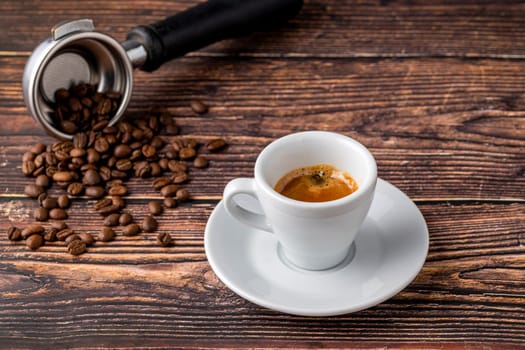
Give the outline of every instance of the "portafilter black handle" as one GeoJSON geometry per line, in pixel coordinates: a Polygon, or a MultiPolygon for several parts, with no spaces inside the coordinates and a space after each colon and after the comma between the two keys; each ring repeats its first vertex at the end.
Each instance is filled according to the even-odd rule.
{"type": "Polygon", "coordinates": [[[141,44],[147,52],[147,59],[140,69],[146,71],[156,70],[161,65],[170,60],[224,39],[233,38],[270,28],[283,23],[298,13],[303,5],[303,0],[210,0],[153,24],[135,27],[128,32],[127,39],[141,44]]]}

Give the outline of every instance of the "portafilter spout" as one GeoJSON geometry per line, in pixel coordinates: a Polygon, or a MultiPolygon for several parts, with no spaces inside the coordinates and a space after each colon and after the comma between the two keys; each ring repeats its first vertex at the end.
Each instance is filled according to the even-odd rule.
{"type": "Polygon", "coordinates": [[[60,139],[71,139],[73,135],[65,133],[58,127],[53,108],[55,91],[78,83],[88,83],[96,87],[99,92],[115,91],[121,94],[121,100],[118,108],[108,124],[113,125],[121,119],[131,98],[133,83],[133,69],[137,68],[150,72],[155,70],[168,61],[221,40],[237,37],[272,27],[281,24],[298,13],[302,6],[303,0],[210,0],[153,24],[135,27],[128,32],[126,41],[120,43],[108,35],[96,31],[92,19],[80,19],[63,22],[52,28],[50,37],[37,46],[26,64],[23,77],[23,91],[26,104],[31,114],[44,128],[49,134],[60,139]]]}

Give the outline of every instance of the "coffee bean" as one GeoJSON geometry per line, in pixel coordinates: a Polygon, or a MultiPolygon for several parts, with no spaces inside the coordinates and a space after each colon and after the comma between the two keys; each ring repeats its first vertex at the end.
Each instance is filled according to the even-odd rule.
{"type": "Polygon", "coordinates": [[[43,237],[39,234],[33,234],[27,238],[25,243],[28,248],[32,250],[35,250],[42,246],[44,242],[43,237]]]}
{"type": "Polygon", "coordinates": [[[28,150],[32,153],[36,155],[40,154],[46,151],[46,145],[41,143],[38,143],[34,145],[28,150]]]}
{"type": "Polygon", "coordinates": [[[190,102],[190,106],[193,112],[197,113],[198,114],[203,114],[207,113],[208,109],[208,108],[203,102],[195,100],[194,100],[190,102]]]}
{"type": "Polygon", "coordinates": [[[64,228],[64,229],[58,231],[56,235],[58,240],[63,241],[69,236],[73,234],[74,232],[73,230],[68,228],[64,228]]]}
{"type": "Polygon", "coordinates": [[[173,173],[186,172],[187,170],[187,165],[183,162],[176,161],[174,160],[170,160],[168,163],[168,167],[171,172],[173,173]]]}
{"type": "Polygon", "coordinates": [[[112,196],[111,200],[113,205],[114,205],[121,209],[122,207],[123,209],[126,205],[124,199],[121,198],[123,197],[117,196],[112,196]]]}
{"type": "Polygon", "coordinates": [[[86,252],[87,251],[86,246],[86,244],[81,240],[74,240],[68,243],[67,249],[70,254],[76,256],[80,255],[86,252]]]}
{"type": "Polygon", "coordinates": [[[142,225],[142,229],[146,232],[154,232],[158,227],[158,223],[156,219],[151,216],[147,215],[143,220],[142,225]]]}
{"type": "Polygon", "coordinates": [[[128,159],[121,159],[117,161],[115,166],[118,170],[126,172],[132,169],[133,165],[132,161],[131,161],[128,159]]]}
{"type": "Polygon", "coordinates": [[[90,233],[86,232],[82,232],[78,234],[78,236],[82,242],[83,242],[87,245],[85,246],[92,246],[95,241],[93,237],[90,233]]]}
{"type": "Polygon", "coordinates": [[[85,189],[85,195],[92,198],[100,198],[104,196],[105,194],[105,190],[103,187],[99,186],[87,186],[85,189]]]}
{"type": "Polygon", "coordinates": [[[88,163],[93,164],[98,163],[100,160],[100,155],[95,149],[91,148],[90,147],[87,151],[87,154],[86,159],[88,163]]]}
{"type": "Polygon", "coordinates": [[[190,198],[190,192],[186,189],[180,189],[176,191],[176,195],[175,197],[178,201],[185,202],[189,200],[190,198]]]}
{"type": "Polygon", "coordinates": [[[143,146],[141,151],[144,156],[144,157],[149,158],[154,157],[156,154],[156,149],[154,146],[147,144],[143,146]]]}
{"type": "Polygon", "coordinates": [[[115,213],[108,215],[103,222],[104,226],[110,226],[108,227],[118,226],[119,224],[120,214],[116,213],[115,213]]]}
{"type": "Polygon", "coordinates": [[[62,88],[59,89],[54,92],[55,101],[63,101],[67,100],[70,96],[69,90],[62,88]]]}
{"type": "Polygon", "coordinates": [[[111,171],[111,176],[112,178],[123,179],[128,177],[128,176],[127,172],[122,171],[116,169],[111,171]]]}
{"type": "Polygon", "coordinates": [[[33,184],[29,184],[25,186],[24,191],[25,195],[31,198],[36,198],[41,194],[44,192],[44,188],[40,186],[33,184]]]}
{"type": "Polygon", "coordinates": [[[46,209],[52,209],[57,207],[58,205],[58,203],[56,199],[52,197],[47,196],[47,198],[46,198],[42,201],[41,206],[46,209]]]}
{"type": "Polygon", "coordinates": [[[96,202],[93,206],[94,209],[98,211],[99,210],[104,207],[108,206],[112,204],[112,199],[108,198],[104,198],[96,202]]]}
{"type": "Polygon", "coordinates": [[[128,190],[126,186],[118,185],[120,186],[115,186],[110,188],[108,192],[110,194],[108,195],[117,196],[123,196],[127,194],[128,190]]]}
{"type": "Polygon", "coordinates": [[[133,220],[132,216],[128,213],[122,213],[119,218],[119,222],[118,222],[121,226],[125,226],[131,224],[133,220]]]}
{"type": "Polygon", "coordinates": [[[57,236],[56,235],[58,231],[56,228],[50,228],[46,230],[43,236],[44,240],[48,242],[53,242],[57,240],[57,236]]]}
{"type": "Polygon", "coordinates": [[[72,196],[77,196],[81,195],[84,191],[84,187],[82,183],[75,182],[68,185],[67,189],[67,193],[72,196]]]}
{"type": "Polygon", "coordinates": [[[118,212],[120,209],[120,207],[116,205],[111,204],[111,205],[106,206],[99,209],[98,208],[98,213],[103,216],[105,216],[118,212]]]}
{"type": "Polygon", "coordinates": [[[158,215],[162,214],[162,206],[160,202],[155,201],[151,201],[148,203],[148,207],[150,214],[154,215],[158,215]]]}
{"type": "Polygon", "coordinates": [[[41,193],[37,198],[37,201],[40,207],[41,206],[42,206],[44,201],[48,198],[48,194],[45,192],[41,193]]]}
{"type": "Polygon", "coordinates": [[[158,150],[159,149],[164,146],[164,141],[161,137],[157,136],[154,136],[151,140],[150,144],[158,150]]]}
{"type": "Polygon", "coordinates": [[[86,150],[82,148],[74,148],[70,151],[69,155],[72,157],[82,157],[86,154],[86,150]]]}
{"type": "Polygon", "coordinates": [[[37,155],[32,152],[28,151],[29,152],[25,152],[22,157],[22,162],[31,161],[33,161],[37,155]]]}
{"type": "Polygon", "coordinates": [[[104,227],[99,233],[98,236],[98,240],[102,242],[108,242],[113,240],[115,236],[114,230],[112,228],[108,227],[104,227]]]}
{"type": "Polygon", "coordinates": [[[53,176],[53,180],[59,182],[69,182],[73,179],[71,173],[68,171],[58,171],[60,172],[56,172],[53,176]]]}
{"type": "MultiPolygon", "coordinates": [[[[73,140],[72,140],[74,147],[82,149],[86,148],[89,140],[88,134],[84,132],[80,132],[73,135],[73,140]]],[[[84,102],[89,100],[88,104],[92,104],[92,101],[87,98],[81,100],[81,103],[85,104],[84,102]]],[[[91,106],[86,106],[89,107],[91,106]]]]}
{"type": "Polygon", "coordinates": [[[79,234],[73,233],[75,234],[69,235],[67,238],[66,236],[65,242],[67,246],[70,242],[71,242],[75,240],[81,240],[79,234]]]}
{"type": "Polygon", "coordinates": [[[186,160],[194,158],[196,156],[196,152],[194,148],[184,147],[179,152],[179,157],[184,160],[186,160]]]}
{"type": "Polygon", "coordinates": [[[126,144],[120,144],[116,146],[113,153],[115,157],[120,158],[125,158],[130,156],[132,151],[132,149],[126,144]]]}
{"type": "Polygon", "coordinates": [[[49,211],[49,218],[56,220],[63,220],[67,219],[68,216],[66,211],[64,209],[60,208],[54,208],[49,211]]]}
{"type": "Polygon", "coordinates": [[[207,158],[203,156],[198,156],[194,159],[193,164],[195,168],[205,168],[208,166],[209,162],[207,158]]]}
{"type": "Polygon", "coordinates": [[[140,228],[137,224],[133,224],[134,223],[124,226],[122,231],[123,235],[128,236],[132,236],[136,235],[140,232],[140,228]]]}
{"type": "Polygon", "coordinates": [[[221,139],[214,139],[210,141],[206,144],[206,146],[207,150],[211,152],[219,151],[220,150],[227,146],[227,144],[225,140],[221,139]]]}
{"type": "Polygon", "coordinates": [[[34,219],[37,221],[47,221],[49,217],[49,213],[47,209],[45,208],[39,207],[41,208],[36,208],[34,211],[34,219]]]}
{"type": "Polygon", "coordinates": [[[85,172],[82,179],[82,183],[87,186],[91,186],[99,184],[101,182],[101,178],[99,174],[99,173],[94,170],[90,169],[85,172]]]}
{"type": "Polygon", "coordinates": [[[40,235],[41,234],[45,231],[44,227],[40,225],[34,224],[31,225],[25,228],[21,231],[21,235],[23,239],[27,239],[30,236],[36,234],[40,235]]]}
{"type": "Polygon", "coordinates": [[[111,169],[105,166],[101,166],[99,170],[99,173],[102,180],[107,182],[108,181],[110,180],[112,176],[111,173],[111,169]]]}
{"type": "Polygon", "coordinates": [[[180,184],[185,182],[188,181],[189,177],[187,173],[183,172],[179,173],[177,173],[173,176],[172,181],[175,184],[180,184]]]}
{"type": "Polygon", "coordinates": [[[13,226],[9,226],[7,230],[7,236],[10,241],[17,241],[21,239],[22,239],[21,230],[18,228],[13,226]]]}
{"type": "Polygon", "coordinates": [[[48,176],[44,174],[40,174],[42,175],[38,175],[35,180],[35,184],[44,188],[48,188],[50,185],[50,180],[48,176]]]}
{"type": "Polygon", "coordinates": [[[169,184],[171,184],[171,179],[168,177],[159,177],[161,178],[157,178],[152,182],[152,186],[155,190],[159,190],[165,186],[169,184]]]}
{"type": "Polygon", "coordinates": [[[179,188],[178,186],[174,184],[169,184],[171,185],[167,185],[161,188],[160,193],[163,197],[170,197],[174,196],[179,188]]]}
{"type": "Polygon", "coordinates": [[[163,232],[162,232],[157,235],[157,243],[163,247],[167,247],[172,245],[173,241],[169,233],[163,232]]]}
{"type": "Polygon", "coordinates": [[[59,231],[60,231],[67,228],[67,224],[63,221],[55,221],[51,223],[51,227],[57,229],[59,231]]]}
{"type": "Polygon", "coordinates": [[[60,208],[65,209],[69,208],[70,204],[70,200],[68,195],[60,195],[57,200],[57,203],[60,208]]]}
{"type": "Polygon", "coordinates": [[[106,138],[104,137],[99,137],[101,138],[97,138],[95,142],[94,147],[97,152],[102,154],[107,152],[109,150],[110,146],[106,138]]]}
{"type": "Polygon", "coordinates": [[[163,205],[167,208],[173,208],[177,207],[177,203],[176,199],[175,199],[171,197],[165,197],[163,201],[163,205]]]}

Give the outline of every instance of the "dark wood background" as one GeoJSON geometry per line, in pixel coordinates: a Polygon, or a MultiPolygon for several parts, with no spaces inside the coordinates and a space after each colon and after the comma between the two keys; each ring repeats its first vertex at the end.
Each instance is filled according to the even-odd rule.
{"type": "MultiPolygon", "coordinates": [[[[48,35],[50,27],[63,19],[93,17],[98,29],[122,41],[129,27],[153,22],[198,2],[189,0],[173,1],[128,0],[38,1],[2,0],[0,4],[0,231],[0,348],[156,347],[433,348],[525,348],[525,3],[521,1],[418,0],[410,1],[370,1],[306,0],[302,13],[282,29],[216,44],[169,63],[153,74],[137,72],[130,114],[139,114],[158,104],[175,114],[184,134],[204,140],[221,135],[231,144],[227,151],[213,156],[210,169],[197,173],[189,186],[195,197],[193,202],[162,216],[160,229],[172,233],[177,245],[169,250],[156,246],[152,233],[91,248],[88,254],[75,258],[65,253],[63,247],[48,245],[35,252],[8,241],[4,232],[11,223],[28,224],[35,202],[23,197],[23,186],[31,180],[21,177],[20,161],[29,144],[53,142],[30,117],[22,99],[21,78],[24,65],[34,47],[48,35]],[[430,230],[430,254],[420,274],[406,289],[388,301],[367,310],[338,317],[323,318],[295,317],[261,308],[236,296],[217,279],[207,263],[203,245],[203,233],[207,218],[219,200],[225,183],[237,176],[250,176],[257,153],[274,138],[296,131],[313,129],[332,130],[354,137],[369,147],[377,158],[380,176],[406,192],[423,212],[430,230]],[[209,114],[199,117],[188,109],[191,99],[201,99],[211,107],[209,114]]],[[[70,225],[95,232],[101,225],[85,201],[75,202],[70,225]]],[[[130,207],[138,218],[144,214],[144,204],[156,194],[138,181],[131,181],[130,207]]]]}

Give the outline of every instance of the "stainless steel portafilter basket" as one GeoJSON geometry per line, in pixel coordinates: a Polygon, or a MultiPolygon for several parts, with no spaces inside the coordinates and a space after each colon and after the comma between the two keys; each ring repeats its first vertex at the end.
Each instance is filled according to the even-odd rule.
{"type": "Polygon", "coordinates": [[[96,31],[92,19],[80,19],[63,22],[52,28],[50,37],[36,47],[26,64],[23,77],[23,93],[26,104],[31,114],[44,128],[49,134],[60,139],[70,139],[74,136],[60,130],[54,118],[54,94],[56,90],[80,83],[88,83],[96,86],[98,92],[115,91],[122,95],[119,107],[109,124],[114,125],[122,118],[131,97],[133,84],[133,69],[138,68],[145,71],[154,71],[165,62],[223,39],[232,38],[269,28],[284,22],[298,13],[302,6],[303,0],[210,0],[154,24],[136,27],[130,30],[125,41],[120,43],[108,35],[96,31]]]}

